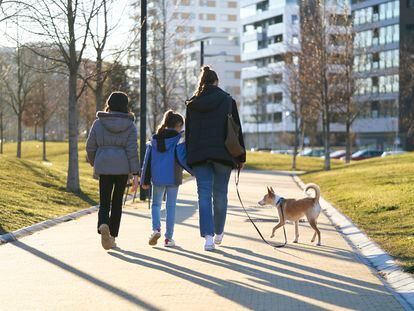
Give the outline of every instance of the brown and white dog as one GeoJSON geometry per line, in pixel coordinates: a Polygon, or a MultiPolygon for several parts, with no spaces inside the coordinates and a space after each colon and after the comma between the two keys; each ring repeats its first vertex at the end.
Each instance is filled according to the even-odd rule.
{"type": "Polygon", "coordinates": [[[299,220],[304,216],[306,216],[309,223],[315,231],[311,242],[314,242],[317,234],[318,238],[317,246],[321,245],[321,235],[319,230],[317,227],[317,219],[320,213],[321,209],[319,202],[320,194],[320,188],[315,184],[310,183],[305,186],[305,192],[312,188],[315,192],[315,198],[310,198],[310,197],[297,200],[295,199],[284,199],[276,194],[272,187],[267,188],[268,192],[258,204],[261,206],[270,205],[277,207],[279,215],[279,223],[273,228],[271,238],[273,238],[277,229],[285,225],[285,221],[287,220],[295,222],[295,239],[292,243],[298,243],[299,233],[298,228],[299,220]]]}

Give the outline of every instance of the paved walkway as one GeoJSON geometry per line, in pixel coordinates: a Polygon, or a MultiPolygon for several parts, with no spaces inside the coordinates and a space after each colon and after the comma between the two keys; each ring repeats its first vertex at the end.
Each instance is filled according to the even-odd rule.
{"type": "MultiPolygon", "coordinates": [[[[284,249],[274,250],[260,241],[236,201],[234,186],[231,186],[228,219],[223,246],[209,253],[203,251],[203,241],[199,238],[195,183],[191,181],[185,184],[180,190],[175,239],[180,247],[166,250],[162,245],[153,248],[147,245],[147,238],[150,232],[150,215],[147,209],[130,209],[125,211],[118,243],[120,249],[106,252],[102,249],[95,231],[96,213],[77,220],[65,223],[0,247],[0,310],[134,310],[139,309],[162,310],[237,310],[241,309],[274,310],[401,310],[401,306],[368,267],[361,263],[347,243],[323,215],[320,219],[323,246],[317,247],[310,243],[312,232],[307,222],[300,225],[300,244],[290,244],[284,249]]],[[[266,185],[272,185],[276,191],[286,197],[302,197],[303,195],[290,176],[284,174],[243,172],[241,191],[253,217],[265,219],[257,224],[268,237],[274,223],[269,221],[276,213],[273,208],[256,208],[256,203],[266,190],[266,185]]],[[[293,240],[293,224],[287,226],[289,242],[293,240]]],[[[276,241],[282,241],[282,231],[276,233],[276,241]]]]}

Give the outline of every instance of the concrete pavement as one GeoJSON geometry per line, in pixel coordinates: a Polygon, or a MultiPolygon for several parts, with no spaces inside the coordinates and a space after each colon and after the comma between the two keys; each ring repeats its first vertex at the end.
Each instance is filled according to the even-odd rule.
{"type": "MultiPolygon", "coordinates": [[[[138,309],[161,310],[236,310],[243,309],[266,310],[402,310],[401,306],[371,269],[362,263],[358,256],[323,214],[319,218],[323,246],[317,247],[309,243],[313,232],[308,223],[301,223],[299,244],[290,243],[294,238],[293,225],[287,225],[289,244],[284,249],[275,250],[261,242],[251,224],[247,222],[244,214],[238,203],[233,182],[230,187],[230,206],[223,245],[214,252],[204,252],[203,241],[199,236],[195,181],[189,181],[181,187],[177,209],[175,237],[178,247],[166,250],[161,243],[156,247],[151,247],[146,243],[151,230],[149,210],[142,208],[125,210],[117,249],[106,252],[101,248],[96,231],[96,213],[77,220],[62,224],[0,247],[0,310],[112,310],[134,310],[138,309]]],[[[300,197],[305,196],[288,174],[265,172],[244,172],[241,177],[241,194],[253,217],[267,238],[274,224],[275,210],[271,208],[257,208],[256,203],[265,192],[267,185],[272,185],[276,191],[285,197],[300,197]]],[[[275,241],[283,242],[283,231],[277,231],[275,241]]]]}

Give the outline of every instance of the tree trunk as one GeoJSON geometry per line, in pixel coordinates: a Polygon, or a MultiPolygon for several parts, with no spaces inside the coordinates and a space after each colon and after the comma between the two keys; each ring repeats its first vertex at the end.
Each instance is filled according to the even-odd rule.
{"type": "Polygon", "coordinates": [[[323,118],[323,127],[324,147],[325,158],[324,163],[324,170],[329,170],[331,169],[330,160],[330,133],[329,114],[328,109],[325,105],[324,109],[323,118]]]}
{"type": "Polygon", "coordinates": [[[95,92],[96,108],[96,112],[103,110],[103,83],[104,85],[102,74],[102,57],[101,52],[98,52],[97,56],[96,67],[96,73],[97,75],[95,92]]]}
{"type": "Polygon", "coordinates": [[[42,131],[42,135],[43,151],[43,155],[42,157],[43,161],[47,161],[46,150],[46,124],[47,123],[43,122],[42,131]]]}
{"type": "Polygon", "coordinates": [[[162,31],[162,49],[161,53],[162,57],[162,92],[163,110],[164,112],[168,110],[167,79],[167,68],[166,51],[167,47],[166,46],[167,34],[166,30],[167,24],[166,0],[162,0],[162,15],[163,20],[162,31]]]}
{"type": "Polygon", "coordinates": [[[302,118],[302,122],[300,124],[300,135],[299,150],[303,151],[304,147],[305,134],[305,130],[306,128],[305,123],[302,118]]]}
{"type": "Polygon", "coordinates": [[[69,158],[68,165],[67,186],[66,184],[67,191],[76,192],[80,192],[79,172],[78,153],[78,124],[77,101],[77,70],[72,68],[71,68],[69,78],[69,105],[68,114],[69,136],[69,158]]]}
{"type": "Polygon", "coordinates": [[[350,163],[351,157],[351,132],[350,127],[351,129],[351,124],[348,119],[346,122],[346,148],[345,161],[348,165],[350,163]]]}
{"type": "Polygon", "coordinates": [[[299,141],[299,121],[296,113],[295,120],[295,131],[294,146],[292,164],[292,170],[296,170],[297,164],[296,166],[299,141]]]}
{"type": "Polygon", "coordinates": [[[34,137],[35,135],[34,140],[37,141],[37,124],[35,124],[34,131],[34,137]]]}
{"type": "Polygon", "coordinates": [[[3,112],[0,112],[0,154],[3,154],[4,135],[3,120],[3,112]]]}
{"type": "Polygon", "coordinates": [[[22,136],[22,113],[20,113],[17,115],[18,119],[18,124],[17,142],[17,158],[21,158],[21,154],[22,136]]]}

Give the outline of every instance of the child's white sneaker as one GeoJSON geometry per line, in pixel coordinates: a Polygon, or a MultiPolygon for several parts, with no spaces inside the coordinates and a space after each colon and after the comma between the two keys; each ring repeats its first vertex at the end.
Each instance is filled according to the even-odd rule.
{"type": "Polygon", "coordinates": [[[216,234],[214,238],[214,242],[216,245],[220,245],[221,244],[223,239],[224,233],[220,233],[222,234],[216,234]]]}
{"type": "Polygon", "coordinates": [[[176,245],[174,240],[172,239],[165,239],[165,241],[164,246],[167,247],[174,247],[176,245]]]}
{"type": "Polygon", "coordinates": [[[213,251],[215,249],[214,240],[213,242],[213,237],[209,235],[206,235],[205,238],[205,243],[204,247],[205,251],[213,251]]]}
{"type": "Polygon", "coordinates": [[[161,236],[161,232],[158,230],[154,230],[149,239],[149,245],[153,245],[152,246],[156,245],[158,240],[161,236]]]}

